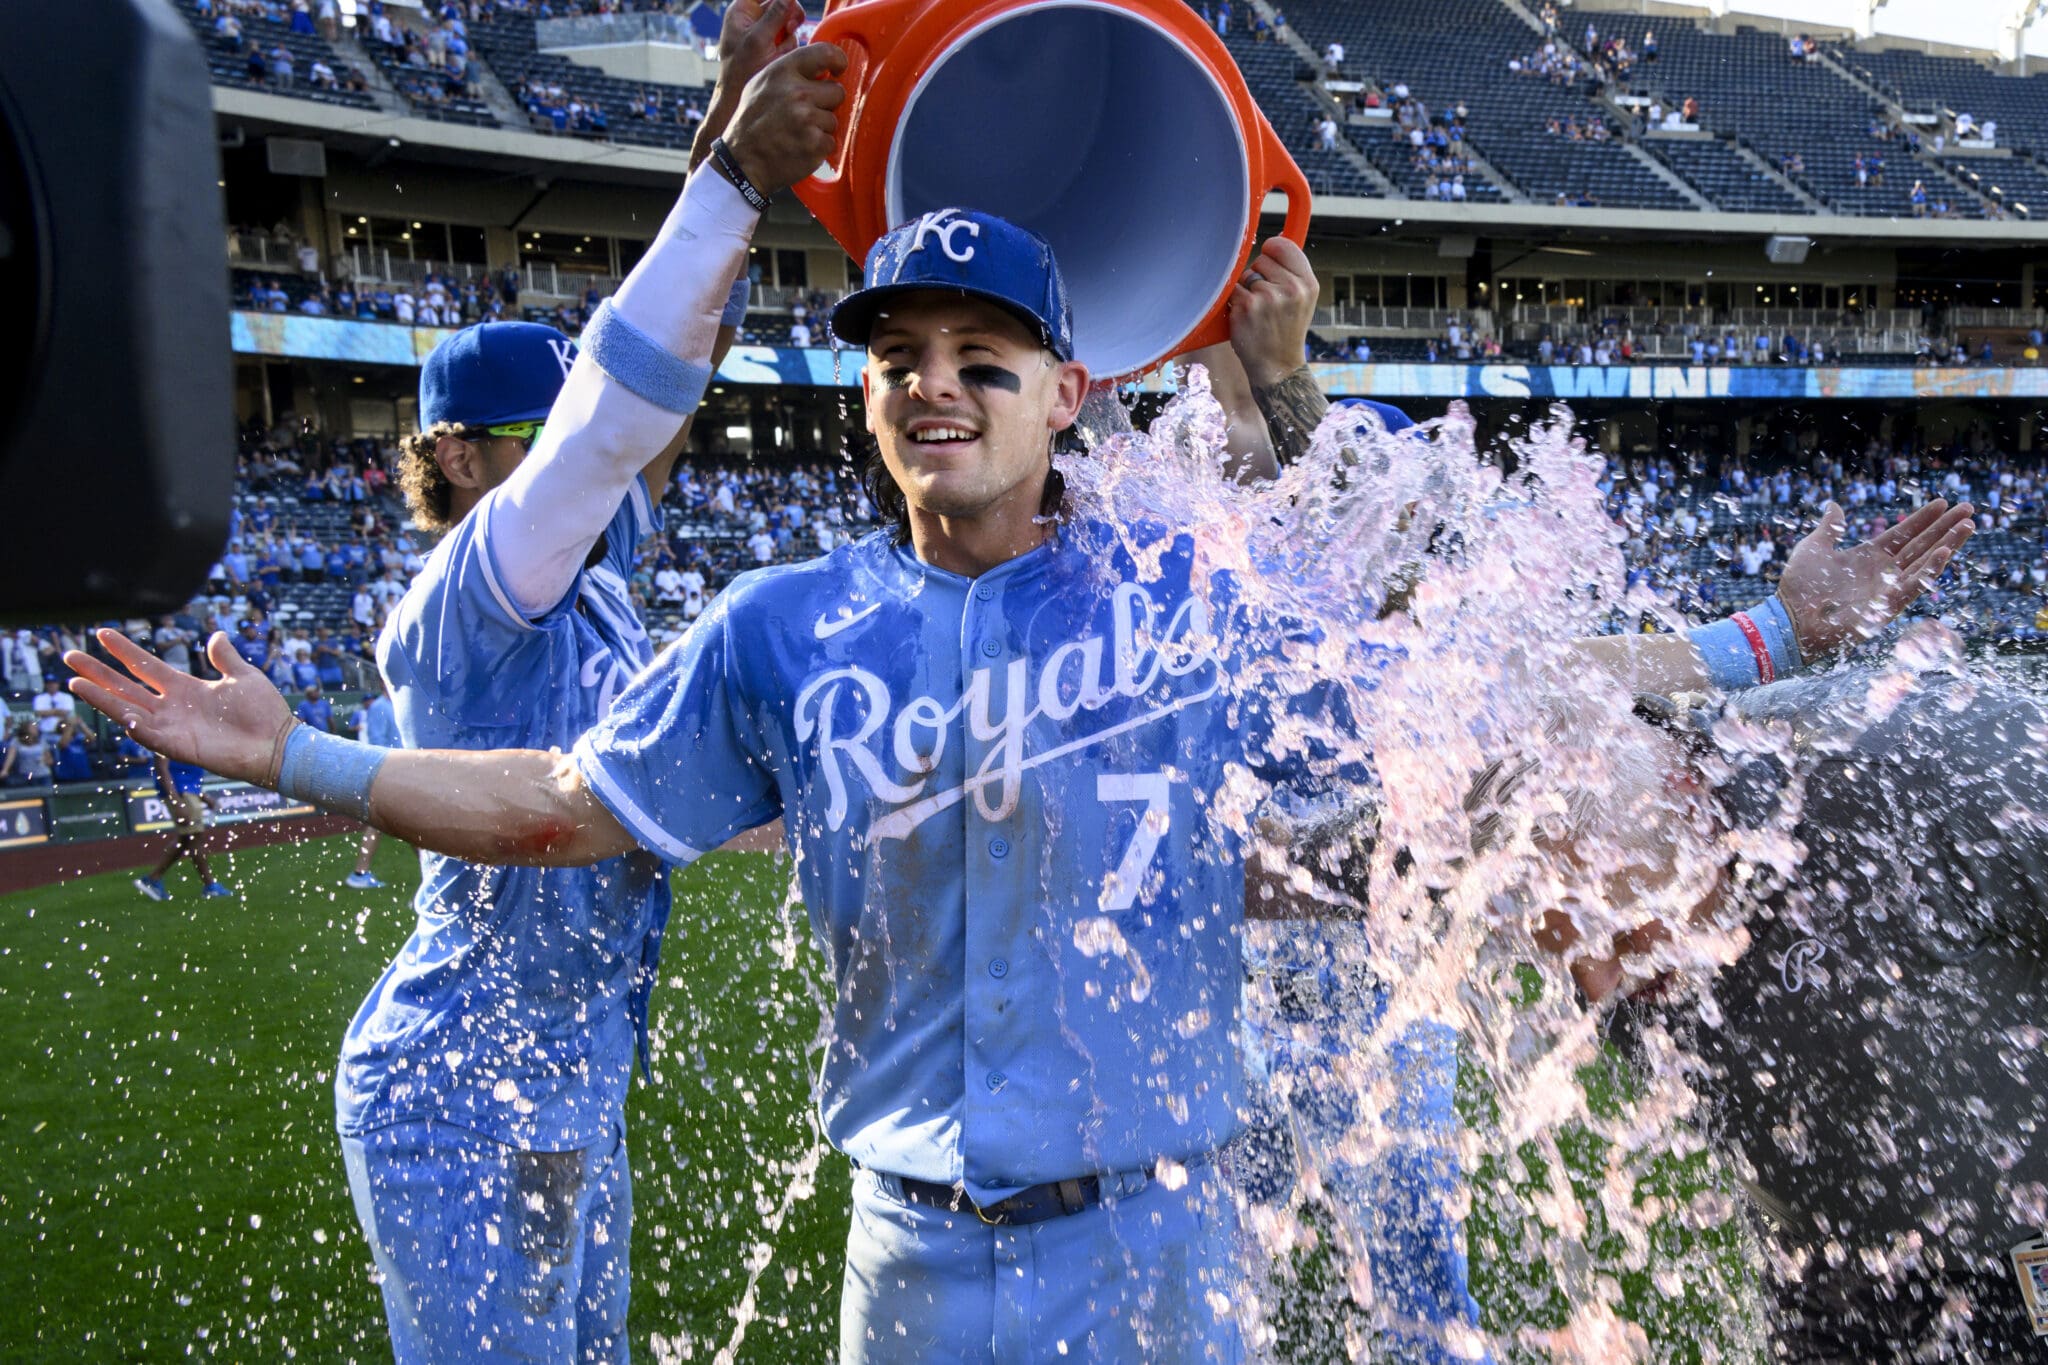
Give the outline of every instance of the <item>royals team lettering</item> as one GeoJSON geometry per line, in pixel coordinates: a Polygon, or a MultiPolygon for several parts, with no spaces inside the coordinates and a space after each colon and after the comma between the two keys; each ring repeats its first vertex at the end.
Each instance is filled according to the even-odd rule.
{"type": "Polygon", "coordinates": [[[1091,635],[1059,644],[1037,664],[1026,657],[972,670],[958,699],[911,696],[899,706],[884,678],[854,664],[822,671],[806,681],[794,704],[797,741],[814,744],[828,795],[827,825],[841,831],[855,798],[848,784],[855,777],[874,798],[896,808],[869,826],[869,842],[906,837],[922,823],[970,795],[981,818],[999,822],[1015,809],[1025,772],[1122,734],[1153,724],[1215,695],[1221,680],[1206,603],[1191,595],[1167,611],[1140,584],[1124,583],[1114,590],[1110,636],[1091,635]],[[1064,724],[1116,701],[1148,699],[1155,705],[1094,730],[1086,729],[1039,753],[1026,750],[1032,725],[1041,718],[1064,724]],[[970,736],[989,747],[978,769],[957,787],[935,792],[926,790],[961,722],[970,736]],[[850,730],[841,730],[849,714],[859,717],[850,730]]]}

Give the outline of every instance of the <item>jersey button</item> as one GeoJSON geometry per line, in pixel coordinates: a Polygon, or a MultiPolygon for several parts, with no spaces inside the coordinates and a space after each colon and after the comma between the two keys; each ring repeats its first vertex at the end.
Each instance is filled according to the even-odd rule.
{"type": "Polygon", "coordinates": [[[1005,858],[1011,849],[1008,841],[1000,837],[992,838],[989,844],[989,851],[993,858],[1000,859],[1005,858]]]}
{"type": "Polygon", "coordinates": [[[999,1071],[990,1071],[986,1077],[986,1086],[992,1092],[998,1092],[1006,1083],[1007,1077],[999,1071]]]}
{"type": "Polygon", "coordinates": [[[984,640],[981,648],[985,656],[992,658],[996,657],[1002,650],[999,643],[993,639],[984,640]]]}
{"type": "Polygon", "coordinates": [[[998,979],[1005,977],[1008,971],[1008,965],[1006,959],[998,958],[991,961],[988,966],[988,971],[991,976],[998,979]]]}
{"type": "Polygon", "coordinates": [[[993,600],[996,591],[990,586],[985,584],[977,587],[975,593],[977,599],[985,602],[993,600]]]}

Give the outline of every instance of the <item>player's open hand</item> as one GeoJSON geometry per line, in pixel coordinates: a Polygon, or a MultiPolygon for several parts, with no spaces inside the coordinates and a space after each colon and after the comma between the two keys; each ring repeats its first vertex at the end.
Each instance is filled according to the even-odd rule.
{"type": "Polygon", "coordinates": [[[1951,508],[1944,499],[1935,499],[1870,541],[1847,547],[1841,545],[1846,517],[1838,504],[1829,501],[1817,526],[1792,551],[1780,580],[1778,592],[1791,620],[1801,655],[1808,661],[1867,638],[1892,621],[1927,589],[1974,530],[1974,509],[1968,502],[1951,508]]]}
{"type": "Polygon", "coordinates": [[[837,136],[837,111],[847,96],[837,77],[845,71],[848,59],[842,49],[829,43],[811,43],[777,58],[747,84],[725,140],[749,181],[764,194],[777,193],[816,171],[831,156],[837,136]]]}
{"type": "Polygon", "coordinates": [[[1304,347],[1320,289],[1304,251],[1287,237],[1277,236],[1267,241],[1235,285],[1228,306],[1230,341],[1254,387],[1269,388],[1304,364],[1304,347]]]}
{"type": "Polygon", "coordinates": [[[128,671],[123,673],[81,651],[68,651],[63,659],[76,675],[68,684],[73,694],[128,730],[139,743],[172,759],[200,766],[221,775],[269,786],[274,779],[281,738],[293,720],[288,704],[264,674],[243,660],[225,633],[216,632],[208,642],[207,656],[223,678],[209,683],[168,665],[116,630],[98,630],[99,643],[128,671]]]}

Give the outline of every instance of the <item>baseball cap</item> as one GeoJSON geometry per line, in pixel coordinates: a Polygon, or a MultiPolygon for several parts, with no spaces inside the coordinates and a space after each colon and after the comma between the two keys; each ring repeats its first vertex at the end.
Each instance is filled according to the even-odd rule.
{"type": "Polygon", "coordinates": [[[577,356],[576,343],[554,327],[528,322],[485,322],[461,329],[433,348],[421,371],[418,418],[423,431],[443,421],[470,428],[546,418],[577,356]]]}
{"type": "Polygon", "coordinates": [[[1368,409],[1377,414],[1388,433],[1393,434],[1415,426],[1414,420],[1401,410],[1393,405],[1369,399],[1350,398],[1338,400],[1333,406],[1368,409]]]}
{"type": "Polygon", "coordinates": [[[989,301],[1013,313],[1039,336],[1040,342],[1062,360],[1073,359],[1073,328],[1067,293],[1050,245],[1037,234],[997,216],[961,208],[948,208],[926,213],[895,228],[878,240],[866,256],[863,288],[843,298],[832,311],[831,328],[844,342],[865,347],[878,316],[892,297],[916,291],[947,290],[989,301]]]}

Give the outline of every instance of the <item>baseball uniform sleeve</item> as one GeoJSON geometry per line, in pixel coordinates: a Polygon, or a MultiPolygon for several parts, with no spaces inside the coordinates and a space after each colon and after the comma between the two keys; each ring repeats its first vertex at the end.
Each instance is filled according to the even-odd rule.
{"type": "MultiPolygon", "coordinates": [[[[685,418],[644,399],[607,375],[586,347],[575,361],[533,450],[498,490],[503,516],[521,527],[518,538],[500,545],[499,583],[515,609],[539,613],[564,596],[635,475],[673,441],[685,418]]],[[[610,303],[622,318],[674,357],[707,368],[727,299],[759,217],[731,183],[707,164],[689,178],[683,194],[646,254],[628,275],[610,303]]]]}
{"type": "Polygon", "coordinates": [[[644,847],[676,863],[686,863],[740,832],[767,823],[782,813],[781,795],[750,703],[744,694],[734,649],[730,597],[724,597],[675,644],[668,649],[620,696],[604,720],[579,740],[572,755],[576,766],[598,799],[644,847]]]}

